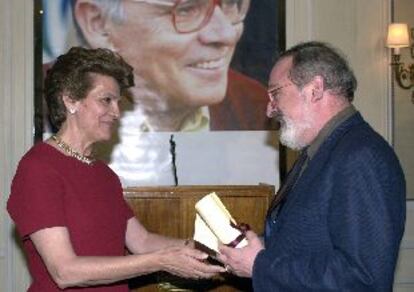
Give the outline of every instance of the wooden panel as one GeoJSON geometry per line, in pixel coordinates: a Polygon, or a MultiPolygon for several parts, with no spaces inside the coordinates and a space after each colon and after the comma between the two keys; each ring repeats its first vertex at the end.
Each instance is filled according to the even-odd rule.
{"type": "MultiPolygon", "coordinates": [[[[153,187],[125,188],[124,193],[125,198],[142,224],[150,231],[165,235],[181,238],[192,237],[194,231],[195,209],[195,203],[205,195],[211,192],[216,192],[237,222],[248,223],[255,232],[259,234],[263,233],[265,215],[271,199],[274,193],[274,187],[267,185],[257,185],[253,186],[191,186],[169,187],[153,187]]],[[[131,291],[251,291],[251,281],[247,279],[242,279],[226,275],[213,280],[199,281],[192,281],[171,276],[164,273],[159,273],[133,279],[130,283],[131,291]]]]}
{"type": "Polygon", "coordinates": [[[171,212],[171,210],[180,210],[180,200],[177,198],[142,198],[135,197],[126,199],[133,210],[135,215],[144,225],[149,231],[159,233],[170,236],[181,237],[180,227],[181,215],[177,212],[171,212]],[[157,213],[157,217],[153,216],[157,213]],[[163,214],[163,217],[158,216],[163,214]]]}

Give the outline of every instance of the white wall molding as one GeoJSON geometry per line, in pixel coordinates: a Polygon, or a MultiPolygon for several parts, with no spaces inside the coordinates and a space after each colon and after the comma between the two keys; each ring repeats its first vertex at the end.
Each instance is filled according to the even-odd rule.
{"type": "MultiPolygon", "coordinates": [[[[414,221],[414,201],[410,200],[412,201],[407,201],[406,214],[407,214],[406,223],[406,227],[404,236],[401,243],[401,248],[404,249],[414,249],[414,225],[413,227],[414,221]]],[[[414,257],[413,260],[414,262],[414,257]]]]}

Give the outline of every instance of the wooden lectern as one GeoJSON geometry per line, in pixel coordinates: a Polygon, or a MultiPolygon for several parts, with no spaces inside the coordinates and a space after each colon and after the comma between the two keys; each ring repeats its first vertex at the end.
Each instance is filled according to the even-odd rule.
{"type": "MultiPolygon", "coordinates": [[[[215,191],[236,221],[240,223],[247,223],[256,233],[262,234],[266,212],[274,193],[274,186],[268,185],[252,185],[236,186],[210,185],[208,186],[149,187],[137,187],[124,189],[124,197],[142,224],[150,231],[169,236],[181,238],[192,238],[194,231],[195,209],[195,203],[204,196],[215,191]]],[[[247,279],[242,279],[229,275],[223,275],[216,279],[197,281],[182,279],[162,273],[158,273],[147,276],[139,277],[130,281],[131,291],[251,291],[251,282],[247,279]]]]}

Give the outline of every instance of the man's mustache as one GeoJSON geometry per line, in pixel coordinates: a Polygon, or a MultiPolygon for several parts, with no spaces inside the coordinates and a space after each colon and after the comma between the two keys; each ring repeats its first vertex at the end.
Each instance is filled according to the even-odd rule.
{"type": "Polygon", "coordinates": [[[277,104],[273,101],[269,101],[267,105],[266,113],[267,117],[272,118],[273,118],[277,115],[278,111],[276,105],[277,104]]]}
{"type": "Polygon", "coordinates": [[[267,104],[266,114],[267,116],[276,122],[275,129],[278,130],[281,128],[282,124],[285,124],[284,116],[282,112],[276,108],[275,104],[271,101],[267,104]]]}

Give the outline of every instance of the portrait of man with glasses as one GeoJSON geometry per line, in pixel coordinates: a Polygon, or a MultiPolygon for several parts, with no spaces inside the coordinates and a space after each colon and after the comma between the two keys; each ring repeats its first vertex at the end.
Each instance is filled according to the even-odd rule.
{"type": "Polygon", "coordinates": [[[135,126],[143,131],[197,131],[205,129],[214,130],[268,130],[267,120],[263,114],[265,110],[266,94],[262,87],[251,79],[245,78],[233,70],[229,71],[229,66],[237,43],[243,32],[243,22],[250,7],[250,0],[128,0],[124,1],[110,0],[74,0],[73,11],[75,22],[86,46],[111,48],[121,54],[126,61],[134,67],[136,85],[131,92],[130,104],[126,105],[131,111],[127,114],[136,118],[135,126]],[[228,92],[228,83],[234,81],[243,86],[243,94],[237,87],[234,91],[239,91],[236,97],[234,92],[228,92]]]}
{"type": "MultiPolygon", "coordinates": [[[[164,171],[164,164],[158,162],[169,160],[169,144],[164,142],[171,132],[204,132],[230,130],[254,131],[272,130],[276,127],[265,115],[267,99],[266,88],[258,81],[230,68],[230,64],[237,45],[243,33],[245,19],[251,5],[251,0],[72,0],[67,8],[76,30],[75,35],[81,45],[92,48],[104,47],[116,51],[134,68],[135,85],[121,102],[122,116],[114,147],[107,152],[113,168],[122,178],[136,172],[137,163],[142,166],[144,153],[138,149],[148,146],[154,150],[155,156],[152,165],[156,165],[158,175],[164,171]],[[128,163],[134,158],[136,163],[128,163]],[[133,151],[135,158],[130,155],[133,151]]],[[[57,5],[51,1],[43,0],[44,5],[57,5]]],[[[53,31],[53,27],[43,25],[53,31]]]]}

